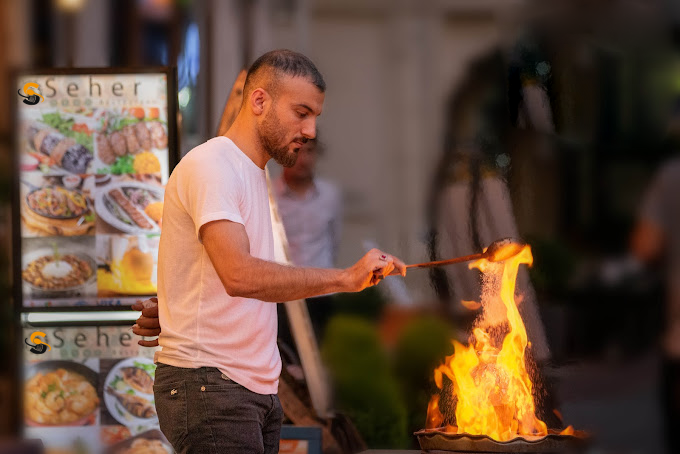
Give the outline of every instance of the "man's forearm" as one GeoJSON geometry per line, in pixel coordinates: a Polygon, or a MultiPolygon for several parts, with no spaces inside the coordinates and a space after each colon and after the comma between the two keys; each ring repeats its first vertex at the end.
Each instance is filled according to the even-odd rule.
{"type": "Polygon", "coordinates": [[[247,297],[269,302],[285,302],[347,290],[345,271],[338,269],[325,269],[293,267],[251,257],[243,265],[222,280],[230,296],[247,297]]]}

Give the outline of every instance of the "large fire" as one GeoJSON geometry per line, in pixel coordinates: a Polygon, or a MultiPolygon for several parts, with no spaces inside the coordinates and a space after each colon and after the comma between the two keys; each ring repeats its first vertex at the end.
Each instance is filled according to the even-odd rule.
{"type": "MultiPolygon", "coordinates": [[[[477,268],[484,274],[482,302],[485,312],[475,323],[468,347],[454,340],[454,354],[446,358],[445,363],[434,371],[435,382],[440,391],[443,386],[443,376],[448,377],[452,383],[457,428],[448,426],[445,430],[476,435],[485,435],[495,440],[506,441],[518,436],[543,436],[548,434],[546,424],[537,417],[533,393],[533,384],[527,371],[525,360],[525,352],[528,344],[527,333],[515,300],[515,287],[519,266],[523,264],[532,265],[533,259],[530,247],[525,245],[519,253],[503,262],[496,263],[483,259],[470,264],[470,269],[477,268]],[[505,316],[491,313],[496,312],[505,312],[505,316]]],[[[434,395],[428,407],[427,428],[437,428],[442,426],[445,419],[439,407],[439,395],[434,395]]]]}

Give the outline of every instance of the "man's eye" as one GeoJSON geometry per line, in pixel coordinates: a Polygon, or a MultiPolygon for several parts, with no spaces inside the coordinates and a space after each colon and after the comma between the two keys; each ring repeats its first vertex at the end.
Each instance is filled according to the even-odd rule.
{"type": "Polygon", "coordinates": [[[306,112],[297,112],[297,114],[299,117],[300,118],[304,118],[308,115],[307,114],[306,112]]]}

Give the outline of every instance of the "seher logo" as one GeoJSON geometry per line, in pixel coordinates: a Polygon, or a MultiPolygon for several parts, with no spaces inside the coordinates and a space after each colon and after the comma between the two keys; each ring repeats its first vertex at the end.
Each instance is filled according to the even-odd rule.
{"type": "Polygon", "coordinates": [[[24,98],[23,103],[30,105],[35,105],[44,100],[43,96],[38,92],[36,93],[35,89],[39,91],[39,84],[33,82],[29,82],[23,85],[23,89],[24,94],[21,93],[22,89],[18,89],[18,95],[24,98]]]}
{"type": "Polygon", "coordinates": [[[45,342],[43,338],[47,335],[43,332],[38,331],[31,333],[30,340],[32,343],[28,343],[29,339],[25,339],[25,343],[31,347],[30,350],[33,353],[38,354],[42,354],[46,352],[49,348],[51,351],[51,346],[45,342]]]}

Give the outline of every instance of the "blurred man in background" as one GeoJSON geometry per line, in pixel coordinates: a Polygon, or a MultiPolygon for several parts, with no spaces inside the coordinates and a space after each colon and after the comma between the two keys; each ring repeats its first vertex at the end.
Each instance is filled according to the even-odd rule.
{"type": "MultiPolygon", "coordinates": [[[[323,145],[317,138],[308,141],[299,151],[297,160],[294,166],[284,168],[281,176],[273,182],[273,190],[289,244],[290,258],[294,265],[302,267],[325,268],[333,268],[336,264],[341,232],[341,213],[342,209],[341,194],[338,188],[329,182],[315,176],[317,160],[324,150],[323,145]]],[[[320,340],[332,309],[332,295],[327,295],[308,299],[308,308],[317,339],[320,340]]],[[[289,345],[293,344],[284,306],[279,306],[279,338],[289,345]]]]}
{"type": "MultiPolygon", "coordinates": [[[[635,256],[644,263],[658,268],[665,283],[666,301],[665,319],[666,325],[662,345],[664,357],[664,383],[662,401],[665,407],[666,435],[668,452],[680,452],[680,442],[675,432],[680,425],[680,158],[676,157],[664,163],[653,178],[644,197],[638,220],[631,239],[631,247],[635,256]]],[[[670,124],[669,133],[676,141],[680,136],[680,112],[676,112],[670,124]]]]}

